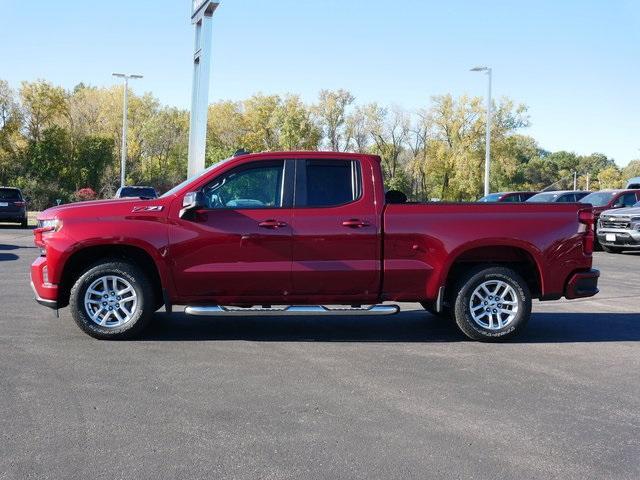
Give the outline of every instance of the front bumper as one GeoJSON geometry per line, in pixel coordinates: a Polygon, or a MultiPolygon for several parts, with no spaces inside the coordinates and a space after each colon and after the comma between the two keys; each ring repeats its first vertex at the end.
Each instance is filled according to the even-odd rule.
{"type": "Polygon", "coordinates": [[[58,286],[47,282],[47,266],[46,257],[40,257],[31,265],[31,285],[34,292],[36,302],[44,306],[54,309],[58,309],[58,286]]]}
{"type": "Polygon", "coordinates": [[[602,245],[614,247],[623,247],[632,249],[635,248],[640,248],[640,231],[634,230],[622,230],[618,229],[614,230],[598,230],[597,234],[598,242],[602,245]],[[607,236],[615,235],[615,240],[608,240],[607,236]]]}
{"type": "Polygon", "coordinates": [[[56,310],[58,309],[58,304],[57,300],[51,300],[45,299],[39,296],[34,284],[31,281],[31,286],[34,292],[34,300],[39,304],[43,306],[56,310]]]}
{"type": "Polygon", "coordinates": [[[565,298],[570,299],[589,297],[596,295],[599,291],[597,287],[600,272],[596,269],[592,269],[587,271],[577,272],[572,275],[567,283],[565,290],[565,298]]]}

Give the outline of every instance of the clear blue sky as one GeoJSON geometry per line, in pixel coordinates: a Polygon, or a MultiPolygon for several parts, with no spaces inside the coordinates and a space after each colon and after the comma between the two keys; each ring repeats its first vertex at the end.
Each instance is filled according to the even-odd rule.
{"type": "MultiPolygon", "coordinates": [[[[354,0],[224,0],[215,17],[211,99],[241,99],[255,93],[299,93],[305,101],[313,101],[321,88],[347,88],[362,102],[377,101],[384,104],[396,104],[413,111],[427,104],[430,96],[443,93],[485,95],[485,77],[467,70],[478,63],[494,67],[494,96],[508,96],[529,106],[532,126],[523,132],[535,137],[546,150],[571,150],[581,154],[601,152],[613,157],[621,166],[640,155],[640,2],[633,0],[538,0],[531,2],[498,1],[354,0]]],[[[190,99],[193,34],[189,20],[190,0],[117,0],[85,2],[74,0],[0,0],[0,77],[17,87],[20,81],[43,78],[69,88],[82,81],[97,86],[112,84],[111,71],[143,73],[145,78],[135,83],[136,92],[149,91],[168,104],[187,108],[190,99]]]]}

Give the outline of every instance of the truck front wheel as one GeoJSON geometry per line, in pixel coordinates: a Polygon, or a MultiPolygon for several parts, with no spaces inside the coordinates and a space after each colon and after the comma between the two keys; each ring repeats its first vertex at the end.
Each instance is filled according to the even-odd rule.
{"type": "Polygon", "coordinates": [[[154,295],[151,283],[143,271],[133,264],[123,260],[111,259],[94,265],[84,272],[78,279],[71,290],[70,303],[74,320],[83,331],[93,337],[100,339],[123,339],[132,337],[141,332],[150,320],[154,311],[154,295]]]}
{"type": "Polygon", "coordinates": [[[458,282],[457,295],[454,308],[454,313],[456,324],[466,336],[473,340],[494,341],[504,340],[516,334],[525,327],[531,313],[531,295],[527,284],[518,273],[511,269],[503,267],[483,266],[472,269],[458,282]]]}

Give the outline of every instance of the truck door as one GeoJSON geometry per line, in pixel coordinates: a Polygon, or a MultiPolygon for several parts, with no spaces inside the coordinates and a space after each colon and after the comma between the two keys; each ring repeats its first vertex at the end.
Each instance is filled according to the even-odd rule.
{"type": "Polygon", "coordinates": [[[191,219],[177,219],[177,225],[170,229],[171,254],[175,284],[180,295],[213,298],[225,297],[226,302],[249,302],[253,299],[286,297],[291,291],[292,223],[292,192],[294,168],[294,160],[262,160],[241,165],[221,175],[203,188],[206,207],[195,212],[191,219]]]}
{"type": "Polygon", "coordinates": [[[296,161],[296,183],[292,223],[293,235],[293,294],[313,298],[318,304],[354,298],[375,302],[379,293],[381,269],[381,214],[377,214],[371,171],[364,172],[361,160],[338,159],[305,159],[296,161]]]}

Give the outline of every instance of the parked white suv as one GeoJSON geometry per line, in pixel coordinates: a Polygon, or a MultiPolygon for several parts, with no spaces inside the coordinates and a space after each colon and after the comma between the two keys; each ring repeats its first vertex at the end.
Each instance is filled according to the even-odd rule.
{"type": "Polygon", "coordinates": [[[598,240],[605,251],[612,253],[619,253],[625,250],[640,249],[640,201],[631,207],[604,211],[600,216],[598,223],[597,234],[598,240]]]}

